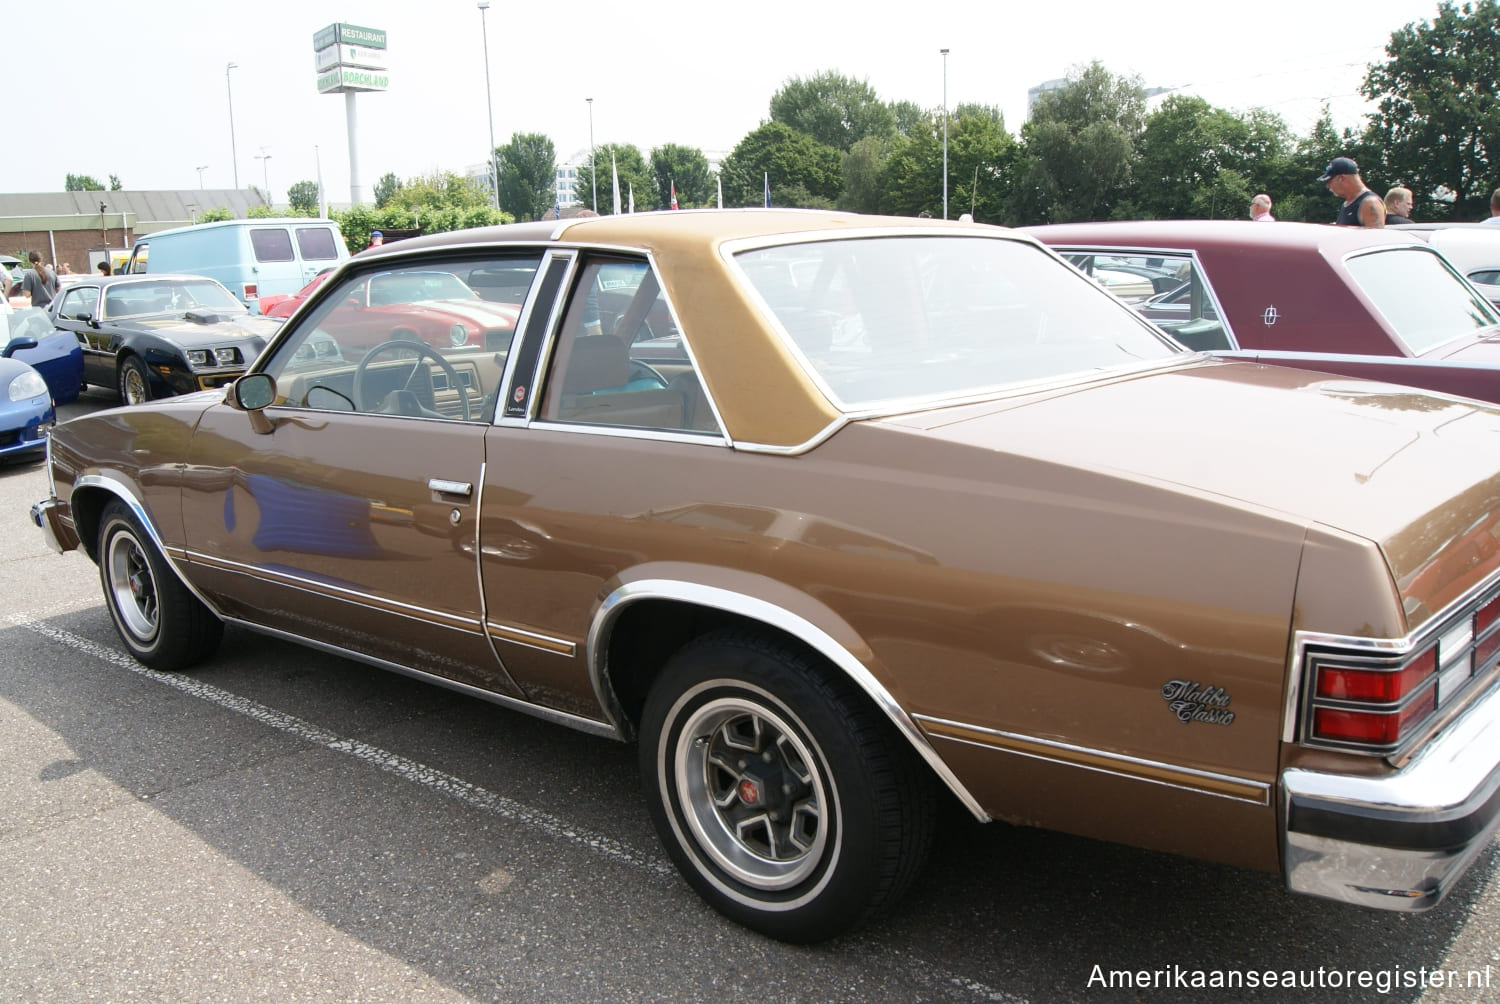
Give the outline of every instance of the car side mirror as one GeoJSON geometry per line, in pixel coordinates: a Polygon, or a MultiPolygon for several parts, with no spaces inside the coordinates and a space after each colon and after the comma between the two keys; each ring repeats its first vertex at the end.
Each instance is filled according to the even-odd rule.
{"type": "Polygon", "coordinates": [[[234,409],[247,413],[252,431],[258,434],[271,434],[274,430],[274,424],[264,413],[264,409],[274,403],[276,396],[276,383],[274,377],[264,373],[253,373],[242,377],[230,384],[225,396],[225,403],[234,409]]]}
{"type": "Polygon", "coordinates": [[[14,352],[24,350],[38,348],[38,343],[36,339],[29,337],[19,337],[7,343],[2,353],[4,357],[8,358],[12,356],[14,352]]]}

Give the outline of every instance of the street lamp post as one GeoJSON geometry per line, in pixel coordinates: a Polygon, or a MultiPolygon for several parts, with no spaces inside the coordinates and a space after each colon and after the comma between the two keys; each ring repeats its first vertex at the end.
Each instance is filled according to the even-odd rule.
{"type": "MultiPolygon", "coordinates": [[[[274,204],[274,200],[271,195],[268,180],[268,162],[272,155],[266,153],[254,157],[262,162],[263,170],[263,179],[264,193],[269,203],[274,204]]],[[[266,149],[262,147],[263,152],[266,149]]]]}
{"type": "Polygon", "coordinates": [[[592,113],[592,106],[593,98],[589,96],[586,100],[588,106],[589,118],[590,153],[591,180],[593,189],[592,198],[592,209],[597,215],[597,176],[592,113]]]}
{"type": "Polygon", "coordinates": [[[940,50],[943,59],[943,218],[948,220],[948,116],[946,91],[947,71],[947,59],[950,49],[944,48],[940,50]]]}
{"type": "Polygon", "coordinates": [[[207,169],[209,165],[202,165],[195,168],[199,175],[200,183],[200,190],[202,190],[204,186],[203,181],[203,172],[207,169]]]}
{"type": "Polygon", "coordinates": [[[500,209],[500,201],[498,191],[498,167],[493,122],[493,110],[487,42],[486,12],[490,5],[488,0],[479,0],[477,5],[481,14],[482,34],[484,49],[487,105],[488,111],[490,146],[488,159],[488,169],[491,177],[495,208],[500,209]]]}
{"type": "Polygon", "coordinates": [[[233,115],[232,88],[230,73],[232,69],[237,68],[237,64],[231,61],[226,65],[226,88],[228,96],[228,107],[231,136],[231,146],[234,182],[234,187],[238,191],[237,156],[233,115]]]}

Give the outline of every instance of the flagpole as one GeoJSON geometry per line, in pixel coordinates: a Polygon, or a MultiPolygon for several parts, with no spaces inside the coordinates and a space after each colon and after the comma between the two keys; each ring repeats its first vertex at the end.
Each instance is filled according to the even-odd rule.
{"type": "Polygon", "coordinates": [[[611,148],[611,157],[613,188],[613,214],[617,216],[621,214],[621,199],[619,189],[617,164],[614,150],[611,148]]]}

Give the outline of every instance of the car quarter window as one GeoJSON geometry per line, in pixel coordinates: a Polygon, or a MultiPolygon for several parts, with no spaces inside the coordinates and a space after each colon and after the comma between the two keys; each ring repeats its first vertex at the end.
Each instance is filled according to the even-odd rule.
{"type": "Polygon", "coordinates": [[[719,428],[656,275],[645,260],[583,259],[559,331],[543,393],[540,418],[545,421],[673,432],[718,434],[719,428]]]}
{"type": "Polygon", "coordinates": [[[541,260],[540,252],[476,259],[431,259],[381,267],[345,276],[334,288],[317,292],[317,305],[298,320],[259,368],[277,380],[277,404],[294,407],[488,423],[493,420],[520,313],[541,260]]]}
{"type": "Polygon", "coordinates": [[[1186,347],[1199,352],[1235,348],[1231,333],[1219,309],[1212,287],[1192,255],[1164,252],[1134,253],[1109,250],[1070,250],[1062,252],[1063,257],[1146,318],[1160,326],[1186,347]]]}
{"type": "Polygon", "coordinates": [[[1361,290],[1367,295],[1412,353],[1419,356],[1447,341],[1495,325],[1500,318],[1488,302],[1465,285],[1437,253],[1425,248],[1396,248],[1352,257],[1347,260],[1348,270],[1361,290]]]}

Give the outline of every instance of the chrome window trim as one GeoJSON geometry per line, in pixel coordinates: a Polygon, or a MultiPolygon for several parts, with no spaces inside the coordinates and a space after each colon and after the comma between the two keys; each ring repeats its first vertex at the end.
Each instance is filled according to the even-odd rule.
{"type": "Polygon", "coordinates": [[[632,604],[641,600],[667,599],[730,612],[779,629],[809,645],[843,672],[870,697],[917,753],[980,822],[989,822],[989,815],[932,747],[924,732],[864,664],[830,635],[803,617],[760,598],[726,589],[678,580],[644,579],[619,586],[604,599],[595,614],[587,633],[586,654],[589,675],[599,706],[623,735],[627,719],[609,683],[606,659],[610,631],[621,613],[632,604]]]}
{"type": "Polygon", "coordinates": [[[545,372],[547,358],[561,319],[561,306],[577,266],[577,250],[572,248],[548,248],[544,253],[526,300],[517,320],[516,333],[499,386],[506,391],[497,396],[495,413],[491,418],[491,425],[522,428],[529,423],[536,407],[539,396],[536,392],[538,374],[545,372]],[[548,322],[542,336],[542,344],[534,367],[526,385],[532,389],[528,395],[526,417],[508,418],[504,415],[507,396],[518,375],[522,343],[533,313],[544,305],[548,322]],[[557,260],[565,262],[564,271],[550,305],[538,304],[544,275],[557,260]]]}
{"type": "MultiPolygon", "coordinates": [[[[1463,616],[1472,616],[1488,592],[1500,598],[1500,571],[1492,573],[1431,617],[1420,627],[1398,638],[1385,639],[1350,636],[1302,630],[1294,630],[1288,676],[1289,681],[1283,713],[1282,741],[1288,743],[1304,741],[1306,719],[1312,705],[1303,695],[1312,684],[1304,676],[1308,649],[1320,647],[1338,649],[1355,658],[1364,656],[1402,659],[1423,649],[1454,628],[1463,616]]],[[[1363,750],[1363,755],[1388,756],[1388,752],[1373,754],[1363,750]]],[[[1360,749],[1338,750],[1360,755],[1360,749]]],[[[1471,685],[1482,678],[1475,676],[1470,679],[1471,685]]],[[[1315,744],[1312,748],[1333,748],[1315,744]]],[[[1473,686],[1466,686],[1462,691],[1471,691],[1473,686]]]]}
{"type": "MultiPolygon", "coordinates": [[[[1152,247],[1081,245],[1047,245],[1060,256],[1069,253],[1139,255],[1158,255],[1188,258],[1202,279],[1206,290],[1231,342],[1231,349],[1215,351],[1238,351],[1241,346],[1234,332],[1232,319],[1222,306],[1211,278],[1196,250],[1152,247]]],[[[1155,324],[1149,319],[1141,318],[1149,323],[1155,324]]]]}

